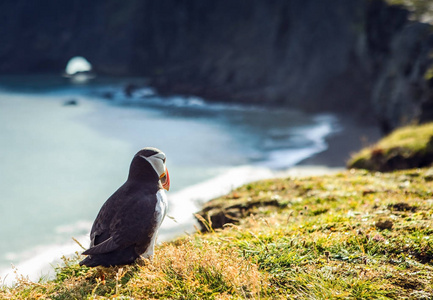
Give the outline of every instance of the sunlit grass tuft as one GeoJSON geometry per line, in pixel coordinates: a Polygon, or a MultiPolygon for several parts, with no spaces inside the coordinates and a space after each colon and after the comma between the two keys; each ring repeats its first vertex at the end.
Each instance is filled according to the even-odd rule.
{"type": "Polygon", "coordinates": [[[153,263],[144,267],[141,272],[143,276],[134,278],[131,284],[136,284],[142,286],[143,296],[149,294],[157,298],[198,299],[226,298],[230,296],[236,296],[241,298],[256,297],[260,291],[261,286],[266,283],[266,276],[258,271],[257,266],[248,260],[243,258],[233,249],[221,249],[203,240],[185,238],[170,244],[166,244],[161,247],[153,263]]]}

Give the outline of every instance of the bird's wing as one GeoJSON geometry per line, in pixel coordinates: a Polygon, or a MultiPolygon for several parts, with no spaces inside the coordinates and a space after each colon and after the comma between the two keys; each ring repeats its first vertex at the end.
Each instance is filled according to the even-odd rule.
{"type": "MultiPolygon", "coordinates": [[[[129,190],[128,186],[124,184],[109,198],[107,200],[101,208],[93,224],[90,234],[91,243],[89,249],[83,253],[85,253],[98,246],[109,240],[113,240],[112,234],[110,231],[110,225],[116,214],[117,210],[121,202],[125,197],[129,190]]],[[[105,246],[100,246],[102,247],[98,249],[110,249],[115,247],[111,244],[109,248],[107,243],[105,246]]]]}
{"type": "Polygon", "coordinates": [[[111,252],[119,248],[119,247],[113,239],[113,237],[110,237],[110,238],[99,244],[90,248],[82,253],[84,254],[82,255],[90,255],[101,254],[111,252]]]}
{"type": "Polygon", "coordinates": [[[91,240],[90,248],[82,253],[85,255],[91,255],[107,253],[119,249],[123,249],[133,245],[142,245],[148,242],[159,224],[156,224],[155,209],[157,199],[155,194],[127,182],[122,186],[104,203],[93,224],[90,236],[91,240]]]}
{"type": "Polygon", "coordinates": [[[101,209],[92,227],[90,236],[91,240],[91,247],[82,254],[87,255],[92,255],[106,253],[133,245],[145,243],[149,240],[157,226],[155,216],[156,194],[153,198],[150,194],[148,199],[143,199],[143,194],[148,194],[137,188],[133,188],[129,185],[125,184],[108,199],[101,209]]]}
{"type": "Polygon", "coordinates": [[[113,219],[110,225],[110,231],[114,241],[121,247],[126,247],[131,245],[143,243],[151,237],[156,227],[155,209],[156,201],[156,194],[154,197],[150,196],[144,201],[141,195],[138,197],[133,197],[128,201],[128,205],[123,206],[118,212],[116,216],[113,219]]]}

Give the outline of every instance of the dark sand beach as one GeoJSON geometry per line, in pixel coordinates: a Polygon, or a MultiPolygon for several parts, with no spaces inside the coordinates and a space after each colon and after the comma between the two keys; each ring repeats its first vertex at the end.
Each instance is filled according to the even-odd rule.
{"type": "Polygon", "coordinates": [[[354,119],[339,115],[338,116],[342,129],[327,136],[326,141],[328,145],[327,149],[315,155],[304,160],[297,165],[300,166],[324,166],[332,168],[341,167],[345,167],[347,162],[351,155],[351,154],[356,152],[363,148],[372,144],[379,140],[382,134],[378,126],[374,124],[367,124],[354,119]]]}

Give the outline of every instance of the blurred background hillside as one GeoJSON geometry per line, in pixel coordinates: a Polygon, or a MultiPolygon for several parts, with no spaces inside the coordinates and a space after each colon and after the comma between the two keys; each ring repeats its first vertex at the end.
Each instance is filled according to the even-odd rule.
{"type": "Polygon", "coordinates": [[[144,76],[162,93],[174,93],[201,96],[210,100],[262,103],[295,107],[310,111],[336,111],[361,115],[363,119],[378,122],[384,132],[408,122],[431,120],[433,116],[433,74],[432,61],[433,41],[431,24],[425,23],[431,21],[432,5],[429,0],[389,0],[389,3],[379,0],[283,0],[265,1],[261,0],[243,1],[239,0],[205,1],[184,0],[96,1],[73,0],[69,1],[20,1],[5,0],[0,3],[0,74],[61,73],[70,57],[83,56],[91,62],[97,74],[121,76],[144,76]]]}

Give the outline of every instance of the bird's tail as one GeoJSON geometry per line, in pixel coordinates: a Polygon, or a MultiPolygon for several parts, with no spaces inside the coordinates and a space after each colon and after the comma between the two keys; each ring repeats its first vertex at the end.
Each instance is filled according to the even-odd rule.
{"type": "Polygon", "coordinates": [[[82,266],[84,265],[88,267],[95,267],[99,265],[100,264],[96,261],[98,260],[92,259],[92,256],[87,256],[86,258],[79,262],[79,265],[82,266]]]}

